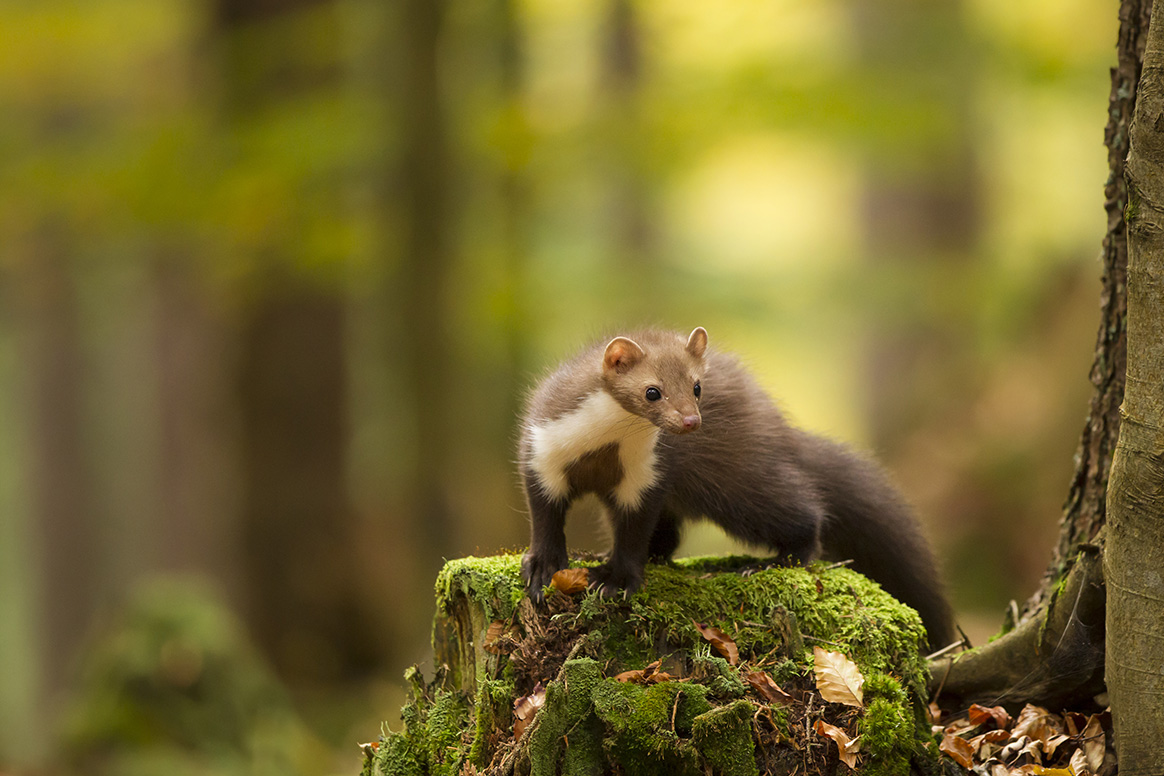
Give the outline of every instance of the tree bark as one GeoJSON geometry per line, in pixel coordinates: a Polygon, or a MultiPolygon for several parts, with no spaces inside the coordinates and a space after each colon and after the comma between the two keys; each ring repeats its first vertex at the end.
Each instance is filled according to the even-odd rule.
{"type": "MultiPolygon", "coordinates": [[[[1127,164],[1128,201],[1127,332],[1127,373],[1120,432],[1113,459],[1107,497],[1108,523],[1105,568],[1108,584],[1106,677],[1111,701],[1120,768],[1122,774],[1161,773],[1160,741],[1164,740],[1164,578],[1159,574],[1164,557],[1164,316],[1164,28],[1164,18],[1157,12],[1149,30],[1131,134],[1131,148],[1127,164]]],[[[1164,2],[1153,4],[1158,11],[1164,2]]]]}

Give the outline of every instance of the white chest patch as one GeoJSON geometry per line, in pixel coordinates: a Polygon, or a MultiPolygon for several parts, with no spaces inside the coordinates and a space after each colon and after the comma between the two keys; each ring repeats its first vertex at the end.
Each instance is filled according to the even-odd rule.
{"type": "Polygon", "coordinates": [[[583,455],[611,444],[617,444],[623,475],[613,492],[614,499],[622,507],[632,511],[640,506],[643,495],[656,481],[658,476],[655,446],[660,430],[648,421],[626,411],[608,393],[600,390],[587,397],[578,408],[556,419],[533,426],[530,431],[531,447],[531,465],[546,493],[554,498],[563,498],[570,492],[566,468],[583,455]]]}

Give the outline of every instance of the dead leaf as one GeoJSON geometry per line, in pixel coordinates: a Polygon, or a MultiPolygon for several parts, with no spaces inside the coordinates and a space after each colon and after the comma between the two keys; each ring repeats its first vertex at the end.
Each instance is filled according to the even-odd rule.
{"type": "Polygon", "coordinates": [[[856,769],[857,755],[860,749],[859,736],[851,739],[844,730],[818,719],[814,726],[815,733],[832,739],[837,744],[839,760],[851,769],[856,769]]]}
{"type": "Polygon", "coordinates": [[[545,700],[545,688],[540,680],[535,686],[530,694],[514,701],[514,713],[516,718],[514,726],[514,739],[519,741],[528,724],[532,721],[538,710],[544,706],[545,700]]]}
{"type": "Polygon", "coordinates": [[[1042,742],[1042,748],[1048,759],[1051,758],[1060,745],[1070,740],[1070,737],[1064,734],[1057,734],[1042,742]]]}
{"type": "Polygon", "coordinates": [[[1094,773],[1098,773],[1103,764],[1106,742],[1100,715],[1093,714],[1088,718],[1087,723],[1081,734],[1082,741],[1081,748],[1083,750],[1088,768],[1094,773]]]}
{"type": "Polygon", "coordinates": [[[642,685],[653,684],[668,681],[674,681],[675,677],[668,673],[659,670],[662,661],[659,659],[642,669],[625,671],[618,674],[614,677],[617,681],[642,685]]]}
{"type": "Polygon", "coordinates": [[[929,722],[933,725],[939,724],[943,713],[940,707],[934,702],[929,702],[927,709],[927,713],[929,718],[929,722]]]}
{"type": "Polygon", "coordinates": [[[1018,760],[1027,759],[1022,764],[1042,765],[1042,753],[1043,742],[1039,739],[1024,735],[1015,739],[1012,730],[1012,739],[999,753],[999,758],[1016,768],[1019,764],[1018,760]]]}
{"type": "Polygon", "coordinates": [[[1077,774],[1072,768],[1049,768],[1037,765],[1025,766],[1029,769],[1029,773],[1033,776],[1082,776],[1082,773],[1077,774]]]}
{"type": "Polygon", "coordinates": [[[969,769],[973,766],[973,755],[974,751],[969,741],[951,733],[946,733],[939,746],[940,751],[953,759],[964,768],[969,769]]]}
{"type": "Polygon", "coordinates": [[[1082,748],[1075,751],[1072,755],[1069,762],[1070,767],[1079,776],[1084,776],[1095,772],[1090,769],[1088,762],[1087,757],[1082,748]]]}
{"type": "Polygon", "coordinates": [[[506,623],[499,621],[493,621],[488,628],[482,647],[485,651],[494,654],[507,654],[513,651],[515,645],[512,640],[507,638],[508,634],[506,623]]]}
{"type": "Polygon", "coordinates": [[[827,651],[814,646],[814,673],[818,689],[825,700],[863,708],[863,689],[864,678],[857,666],[842,653],[827,651]]]}
{"type": "Polygon", "coordinates": [[[1011,730],[1012,738],[1027,736],[1044,742],[1063,732],[1059,725],[1057,717],[1044,708],[1027,703],[1015,720],[1011,730]]]}
{"type": "Polygon", "coordinates": [[[793,698],[778,685],[767,672],[761,671],[745,672],[742,677],[760,696],[772,703],[787,704],[793,702],[793,698]]]}
{"type": "Polygon", "coordinates": [[[971,723],[975,725],[980,725],[989,721],[993,721],[996,727],[1000,729],[1004,729],[1009,725],[1011,718],[1004,708],[1000,706],[988,707],[974,704],[969,709],[968,716],[971,723]]]}
{"type": "Polygon", "coordinates": [[[1076,712],[1066,711],[1063,715],[1066,731],[1071,736],[1076,736],[1085,728],[1088,718],[1084,714],[1076,712]]]}
{"type": "Polygon", "coordinates": [[[555,572],[551,579],[550,586],[567,595],[572,595],[586,591],[589,584],[589,569],[584,567],[562,569],[555,572]]]}
{"type": "Polygon", "coordinates": [[[712,626],[701,624],[693,620],[694,625],[704,639],[710,642],[714,649],[734,667],[738,662],[738,648],[734,640],[721,630],[712,626]]]}
{"type": "Polygon", "coordinates": [[[987,760],[994,752],[998,746],[1007,742],[1010,737],[1010,733],[1005,730],[992,730],[969,739],[969,743],[973,752],[982,760],[987,760]]]}

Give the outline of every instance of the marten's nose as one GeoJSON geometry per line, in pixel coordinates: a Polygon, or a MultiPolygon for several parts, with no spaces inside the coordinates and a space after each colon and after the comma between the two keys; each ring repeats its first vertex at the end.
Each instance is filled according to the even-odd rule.
{"type": "Polygon", "coordinates": [[[700,415],[694,414],[696,415],[689,415],[684,417],[682,423],[685,431],[691,431],[696,429],[700,426],[701,420],[700,415]]]}

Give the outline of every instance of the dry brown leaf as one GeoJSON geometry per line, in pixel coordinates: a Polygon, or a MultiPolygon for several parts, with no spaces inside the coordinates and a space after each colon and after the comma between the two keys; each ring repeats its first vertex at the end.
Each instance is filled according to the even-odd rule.
{"type": "Polygon", "coordinates": [[[1105,734],[1103,730],[1100,715],[1093,714],[1089,718],[1081,734],[1082,742],[1081,749],[1083,750],[1088,768],[1095,774],[1102,768],[1106,746],[1105,734]]]}
{"type": "Polygon", "coordinates": [[[1059,724],[1058,718],[1046,709],[1032,704],[1027,704],[1015,720],[1011,730],[1012,738],[1018,738],[1026,736],[1042,741],[1046,741],[1063,732],[1059,724]]]}
{"type": "Polygon", "coordinates": [[[514,713],[516,718],[514,726],[514,737],[515,741],[520,739],[525,729],[545,702],[545,690],[542,682],[538,682],[530,694],[514,701],[514,713]]]}
{"type": "Polygon", "coordinates": [[[1010,736],[1009,732],[1005,730],[992,730],[969,739],[969,743],[973,752],[975,752],[978,758],[982,760],[988,759],[1000,745],[1005,743],[1009,740],[1010,736]]]}
{"type": "Polygon", "coordinates": [[[935,702],[928,703],[927,712],[930,724],[935,725],[939,724],[943,713],[940,707],[935,702]]]}
{"type": "Polygon", "coordinates": [[[1081,713],[1068,711],[1063,713],[1063,717],[1065,724],[1065,732],[1071,736],[1077,736],[1083,730],[1087,723],[1087,716],[1081,713]]]}
{"type": "Polygon", "coordinates": [[[1025,764],[1042,765],[1044,749],[1044,742],[1040,739],[1024,735],[1015,739],[1012,731],[1012,740],[1001,751],[999,755],[1002,760],[1014,766],[1018,765],[1020,760],[1025,764]]]}
{"type": "Polygon", "coordinates": [[[1095,772],[1090,769],[1087,758],[1082,747],[1073,753],[1070,759],[1069,764],[1071,768],[1077,776],[1084,776],[1095,772]]]}
{"type": "Polygon", "coordinates": [[[769,674],[763,671],[745,672],[742,678],[762,697],[772,703],[788,704],[793,701],[792,697],[781,688],[772,678],[769,674]]]}
{"type": "Polygon", "coordinates": [[[738,648],[734,640],[721,630],[717,628],[699,623],[693,620],[694,625],[704,639],[710,642],[714,649],[733,666],[738,665],[738,648]]]}
{"type": "Polygon", "coordinates": [[[863,689],[864,678],[857,666],[842,653],[827,651],[814,646],[814,673],[818,689],[825,700],[863,708],[863,689]]]}
{"type": "Polygon", "coordinates": [[[550,586],[567,595],[572,595],[583,592],[589,587],[589,568],[582,567],[562,569],[554,573],[551,579],[550,586]]]}
{"type": "Polygon", "coordinates": [[[953,759],[964,768],[969,769],[973,766],[973,755],[974,751],[969,741],[951,733],[946,733],[939,746],[940,751],[953,759]]]}
{"type": "Polygon", "coordinates": [[[668,673],[659,670],[662,661],[659,659],[642,669],[625,671],[618,674],[614,677],[617,681],[642,685],[653,684],[669,681],[674,681],[675,677],[668,673]]]}
{"type": "Polygon", "coordinates": [[[844,730],[818,719],[814,727],[816,733],[831,739],[837,744],[839,760],[851,769],[856,769],[857,755],[860,749],[859,736],[851,739],[844,730]]]}
{"type": "Polygon", "coordinates": [[[1041,742],[1043,751],[1046,754],[1047,758],[1051,758],[1060,745],[1070,740],[1070,737],[1064,734],[1057,734],[1044,741],[1041,742]]]}
{"type": "Polygon", "coordinates": [[[493,654],[499,654],[498,643],[504,633],[505,625],[502,621],[494,621],[489,626],[482,646],[484,650],[493,654]]]}
{"type": "Polygon", "coordinates": [[[971,723],[975,725],[980,725],[989,721],[993,721],[996,727],[1000,729],[1004,729],[1009,725],[1011,718],[1004,708],[1000,706],[989,707],[973,704],[968,711],[968,716],[971,723]]]}

